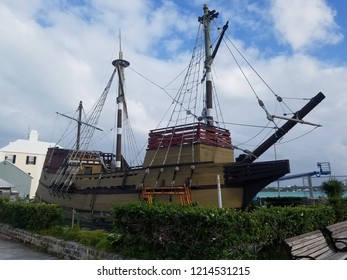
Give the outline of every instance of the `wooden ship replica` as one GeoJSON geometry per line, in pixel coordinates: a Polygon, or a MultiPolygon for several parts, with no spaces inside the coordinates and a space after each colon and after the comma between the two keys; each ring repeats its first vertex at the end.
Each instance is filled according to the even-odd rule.
{"type": "Polygon", "coordinates": [[[138,166],[131,166],[122,154],[122,130],[123,121],[128,115],[125,96],[124,77],[124,69],[131,64],[123,58],[121,50],[118,58],[112,62],[114,70],[106,87],[93,109],[86,119],[81,118],[81,103],[79,107],[79,117],[74,120],[78,123],[77,140],[73,148],[69,149],[55,147],[48,150],[36,195],[36,200],[60,205],[65,209],[81,213],[89,219],[106,216],[114,205],[136,201],[189,204],[206,205],[241,209],[247,207],[252,200],[264,187],[290,172],[289,160],[257,161],[260,156],[271,147],[298,123],[304,123],[303,118],[318,104],[324,99],[324,95],[319,93],[308,101],[306,105],[294,114],[266,140],[253,151],[247,151],[235,159],[230,130],[218,126],[214,119],[212,74],[211,68],[224,34],[228,27],[227,22],[221,30],[220,36],[213,50],[210,38],[210,24],[219,15],[204,5],[204,14],[198,20],[201,31],[203,55],[197,55],[197,46],[194,50],[181,91],[173,102],[176,106],[173,114],[182,114],[175,119],[183,120],[161,128],[150,130],[146,152],[142,165],[138,166]],[[116,150],[115,154],[88,150],[90,140],[95,130],[107,95],[115,76],[118,76],[117,123],[116,150]],[[186,93],[194,91],[193,78],[199,83],[203,79],[205,88],[202,115],[192,107],[193,98],[186,99],[186,93]],[[198,59],[203,61],[203,73],[197,78],[192,74],[198,59]]]}

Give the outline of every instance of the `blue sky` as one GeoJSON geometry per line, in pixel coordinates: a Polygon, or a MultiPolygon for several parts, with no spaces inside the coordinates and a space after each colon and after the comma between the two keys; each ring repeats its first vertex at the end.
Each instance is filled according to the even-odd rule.
{"type": "MultiPolygon", "coordinates": [[[[86,108],[91,107],[105,86],[112,70],[110,62],[118,56],[118,31],[122,29],[122,46],[125,58],[131,62],[131,68],[163,87],[181,72],[188,63],[198,27],[197,17],[202,15],[205,1],[131,0],[126,1],[94,0],[65,1],[59,0],[2,0],[0,5],[0,90],[2,105],[0,127],[0,148],[19,138],[26,138],[28,129],[38,129],[41,141],[55,142],[63,128],[58,126],[62,120],[57,120],[56,111],[65,113],[74,111],[82,99],[86,108]]],[[[344,132],[347,126],[343,120],[346,119],[347,57],[347,2],[338,0],[212,0],[207,3],[210,9],[216,9],[220,14],[216,22],[221,27],[229,20],[227,36],[240,50],[277,94],[290,97],[311,97],[321,91],[328,97],[307,117],[307,121],[320,123],[324,126],[303,137],[310,129],[300,126],[277,146],[277,157],[291,159],[292,174],[315,170],[317,161],[331,161],[333,173],[338,175],[347,174],[347,140],[344,132]]],[[[235,63],[226,60],[222,44],[220,52],[221,60],[216,59],[216,81],[219,88],[219,97],[224,108],[224,119],[239,123],[263,124],[264,112],[260,109],[247,109],[257,105],[253,95],[237,76],[235,63]]],[[[171,102],[163,92],[144,79],[140,80],[134,71],[129,70],[126,74],[129,107],[132,113],[133,127],[141,145],[146,138],[147,131],[155,127],[171,102]]],[[[230,126],[234,144],[245,143],[255,132],[249,128],[230,126]]],[[[106,116],[111,116],[114,103],[110,101],[106,110],[106,116]]],[[[263,159],[274,159],[273,151],[269,151],[263,159]]],[[[104,117],[105,127],[110,127],[110,117],[104,117]]],[[[304,103],[292,104],[298,110],[304,103]]],[[[253,148],[254,143],[249,143],[244,148],[253,148]]],[[[106,142],[112,142],[112,134],[106,142]]]]}

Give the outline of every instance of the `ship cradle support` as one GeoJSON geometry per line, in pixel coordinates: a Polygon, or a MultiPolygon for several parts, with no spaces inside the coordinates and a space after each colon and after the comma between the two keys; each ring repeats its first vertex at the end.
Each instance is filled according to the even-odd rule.
{"type": "Polygon", "coordinates": [[[146,200],[149,204],[153,204],[153,198],[157,196],[164,195],[168,195],[173,196],[171,195],[179,196],[180,204],[183,205],[188,205],[192,203],[191,192],[191,191],[190,187],[186,184],[183,186],[159,187],[143,187],[141,191],[142,196],[144,200],[146,200]]]}

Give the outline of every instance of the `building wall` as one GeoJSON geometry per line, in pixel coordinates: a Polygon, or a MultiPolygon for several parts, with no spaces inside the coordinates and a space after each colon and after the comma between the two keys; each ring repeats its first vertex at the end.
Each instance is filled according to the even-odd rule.
{"type": "Polygon", "coordinates": [[[30,197],[30,190],[32,179],[27,173],[23,171],[19,168],[7,161],[4,161],[0,162],[0,178],[10,183],[15,186],[15,189],[13,189],[19,193],[19,197],[23,198],[27,196],[28,194],[30,197]]]}
{"type": "MultiPolygon", "coordinates": [[[[16,160],[14,164],[16,166],[27,174],[32,177],[31,183],[30,186],[29,197],[32,198],[34,197],[38,184],[42,169],[45,157],[45,155],[34,154],[28,153],[15,152],[11,152],[11,154],[15,154],[16,156],[16,160]],[[27,163],[27,157],[31,157],[35,158],[35,164],[31,163],[27,163]]],[[[0,155],[0,161],[2,160],[6,160],[6,155],[9,155],[9,153],[3,153],[3,155],[0,155]]],[[[6,180],[10,182],[9,178],[3,178],[6,180]]],[[[18,187],[15,183],[16,187],[18,187]]]]}
{"type": "MultiPolygon", "coordinates": [[[[29,134],[28,139],[24,140],[23,139],[19,139],[0,149],[0,161],[6,160],[12,163],[24,172],[31,176],[32,178],[30,186],[29,195],[30,199],[34,197],[37,189],[42,170],[48,147],[53,147],[55,143],[44,142],[38,140],[38,135],[37,131],[33,130],[29,134]]],[[[8,181],[12,183],[11,178],[3,178],[8,181]]]]}

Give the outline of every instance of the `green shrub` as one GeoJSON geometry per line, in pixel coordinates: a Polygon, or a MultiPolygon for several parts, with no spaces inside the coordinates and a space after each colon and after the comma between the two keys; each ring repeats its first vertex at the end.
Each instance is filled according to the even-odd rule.
{"type": "Polygon", "coordinates": [[[115,229],[121,236],[121,249],[125,250],[127,255],[138,258],[167,259],[254,259],[259,258],[259,253],[263,248],[283,244],[283,239],[323,227],[335,221],[335,213],[331,207],[322,205],[291,207],[281,207],[261,208],[252,212],[239,212],[232,209],[219,209],[210,207],[184,206],[169,204],[163,204],[149,205],[145,203],[132,203],[114,207],[113,213],[115,229]]]}
{"type": "Polygon", "coordinates": [[[294,206],[305,205],[309,204],[309,199],[305,197],[263,197],[265,198],[261,198],[262,203],[263,203],[267,206],[294,206]]]}
{"type": "MultiPolygon", "coordinates": [[[[16,227],[37,231],[63,239],[77,242],[100,249],[119,253],[127,257],[142,259],[287,259],[283,239],[321,228],[336,222],[337,214],[334,204],[324,204],[290,207],[278,207],[258,208],[250,212],[242,212],[231,209],[219,209],[214,207],[182,206],[175,204],[164,204],[130,203],[114,207],[112,213],[114,221],[114,228],[112,233],[104,230],[82,230],[78,227],[66,228],[61,227],[61,211],[59,207],[47,204],[27,203],[17,203],[0,200],[0,222],[8,223],[16,227]]],[[[347,200],[339,200],[346,204],[339,209],[346,209],[347,200]]]]}
{"type": "Polygon", "coordinates": [[[1,200],[0,205],[0,222],[7,223],[15,227],[29,230],[36,231],[49,228],[55,225],[60,225],[62,222],[62,213],[61,208],[56,205],[47,204],[39,203],[35,203],[13,202],[1,200]]]}
{"type": "Polygon", "coordinates": [[[336,218],[336,221],[339,222],[343,221],[347,219],[347,199],[345,198],[335,198],[337,199],[332,198],[328,200],[328,204],[334,209],[336,218]]]}
{"type": "Polygon", "coordinates": [[[117,240],[117,235],[113,234],[101,229],[95,230],[81,229],[79,226],[71,227],[54,226],[48,229],[40,231],[41,234],[46,235],[53,236],[53,237],[67,241],[72,241],[92,247],[101,250],[108,251],[112,251],[114,242],[117,240]]]}

